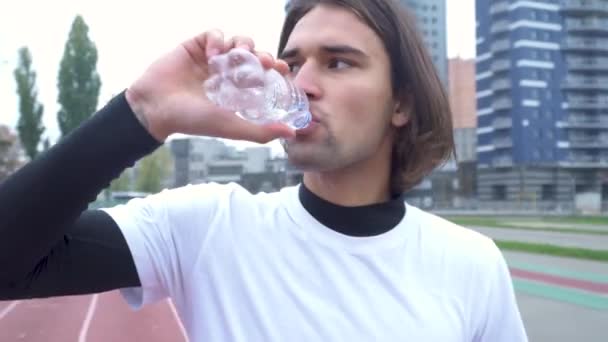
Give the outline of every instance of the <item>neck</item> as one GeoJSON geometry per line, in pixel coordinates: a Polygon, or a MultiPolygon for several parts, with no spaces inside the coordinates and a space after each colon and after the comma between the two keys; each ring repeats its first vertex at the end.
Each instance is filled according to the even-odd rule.
{"type": "MultiPolygon", "coordinates": [[[[336,170],[320,172],[305,172],[303,182],[310,191],[327,201],[342,206],[360,206],[378,203],[385,202],[391,199],[390,186],[390,157],[382,157],[373,158],[363,163],[336,170]]],[[[383,155],[378,152],[377,156],[383,155]]]]}

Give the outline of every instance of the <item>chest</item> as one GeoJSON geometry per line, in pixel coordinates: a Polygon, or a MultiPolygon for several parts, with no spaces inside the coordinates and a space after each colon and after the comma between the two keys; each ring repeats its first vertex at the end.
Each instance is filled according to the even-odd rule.
{"type": "Polygon", "coordinates": [[[193,335],[217,341],[403,341],[466,341],[466,316],[461,300],[441,290],[441,286],[429,286],[429,280],[421,278],[408,262],[405,255],[395,251],[373,255],[358,255],[339,253],[307,241],[291,238],[276,238],[267,240],[252,238],[248,242],[216,241],[214,252],[207,255],[191,278],[185,295],[189,298],[193,316],[191,327],[193,335]]]}

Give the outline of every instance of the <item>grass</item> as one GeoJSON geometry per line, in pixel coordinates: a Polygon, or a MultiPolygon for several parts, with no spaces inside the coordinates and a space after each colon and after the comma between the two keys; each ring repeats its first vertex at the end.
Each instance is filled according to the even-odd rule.
{"type": "Polygon", "coordinates": [[[564,216],[560,217],[541,217],[540,220],[546,222],[572,223],[573,224],[589,224],[604,225],[608,226],[608,216],[564,216]]]}
{"type": "Polygon", "coordinates": [[[517,251],[561,257],[566,257],[589,260],[604,262],[608,263],[608,250],[597,250],[573,247],[567,247],[544,244],[512,241],[500,240],[495,240],[496,245],[503,250],[517,251]]]}
{"type": "MultiPolygon", "coordinates": [[[[563,233],[569,233],[593,235],[608,235],[608,228],[604,230],[577,228],[565,228],[543,227],[524,227],[520,225],[512,225],[504,222],[505,219],[500,219],[489,217],[476,217],[457,216],[453,217],[445,217],[450,221],[463,226],[477,226],[493,228],[503,228],[533,231],[543,231],[563,233]]],[[[556,220],[552,222],[567,223],[575,223],[573,222],[558,221],[556,220]]]]}

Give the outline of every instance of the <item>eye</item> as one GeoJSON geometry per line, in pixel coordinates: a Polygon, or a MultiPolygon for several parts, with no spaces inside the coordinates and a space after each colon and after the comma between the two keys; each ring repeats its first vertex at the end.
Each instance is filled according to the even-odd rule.
{"type": "Polygon", "coordinates": [[[353,64],[349,61],[337,58],[334,58],[329,61],[328,67],[331,69],[340,69],[349,68],[353,66],[353,64]]]}
{"type": "Polygon", "coordinates": [[[289,66],[290,73],[297,73],[299,71],[300,67],[300,65],[296,63],[288,63],[288,68],[289,66]]]}

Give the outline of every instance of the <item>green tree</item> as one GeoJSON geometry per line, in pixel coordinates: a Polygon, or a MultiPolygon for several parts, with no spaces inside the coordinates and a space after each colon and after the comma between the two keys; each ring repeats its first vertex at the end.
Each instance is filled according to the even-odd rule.
{"type": "Polygon", "coordinates": [[[17,92],[19,99],[19,110],[20,114],[17,126],[18,135],[22,145],[30,159],[34,159],[39,152],[38,148],[41,141],[41,136],[45,129],[42,120],[44,106],[37,101],[36,74],[32,67],[32,57],[28,47],[21,47],[18,52],[19,60],[17,68],[13,71],[17,86],[17,92]]]}
{"type": "Polygon", "coordinates": [[[12,132],[8,126],[0,125],[0,182],[21,167],[23,163],[20,159],[21,146],[17,135],[12,132]]]}
{"type": "Polygon", "coordinates": [[[58,114],[58,123],[62,136],[66,136],[94,113],[97,107],[101,83],[100,78],[96,70],[98,57],[96,45],[90,39],[88,35],[89,29],[83,18],[79,14],[73,21],[60,66],[58,77],[58,100],[60,107],[58,114]]]}
{"type": "Polygon", "coordinates": [[[130,191],[131,189],[131,178],[130,174],[132,171],[132,169],[128,169],[124,171],[123,171],[121,175],[117,178],[112,181],[110,185],[110,190],[113,191],[130,191]]]}
{"type": "Polygon", "coordinates": [[[172,159],[170,153],[166,147],[162,146],[153,153],[143,158],[138,164],[139,164],[136,170],[136,176],[135,191],[154,193],[161,191],[163,188],[163,182],[171,171],[172,159]]]}

